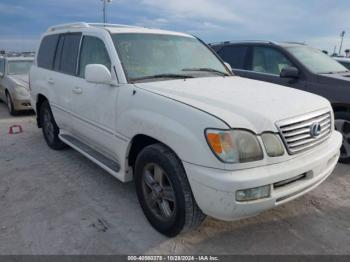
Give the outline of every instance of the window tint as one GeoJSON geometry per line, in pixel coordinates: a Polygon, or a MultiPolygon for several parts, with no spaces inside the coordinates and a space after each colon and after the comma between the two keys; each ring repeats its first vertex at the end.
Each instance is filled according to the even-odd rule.
{"type": "Polygon", "coordinates": [[[4,63],[4,59],[0,59],[0,72],[4,74],[4,70],[5,68],[4,63]]]}
{"type": "Polygon", "coordinates": [[[59,71],[63,72],[68,74],[75,75],[76,73],[77,60],[78,56],[81,35],[80,33],[78,34],[66,34],[64,38],[63,49],[62,51],[60,64],[59,71]]]}
{"type": "Polygon", "coordinates": [[[256,72],[266,73],[271,74],[279,75],[282,69],[289,66],[292,66],[292,63],[280,52],[279,51],[269,47],[254,47],[253,52],[252,70],[256,72]]]}
{"type": "Polygon", "coordinates": [[[232,68],[237,69],[244,69],[244,65],[245,59],[247,53],[248,47],[244,46],[226,46],[222,48],[222,49],[218,51],[218,53],[223,60],[231,65],[232,68]]]}
{"type": "Polygon", "coordinates": [[[350,62],[348,62],[340,61],[340,63],[348,69],[350,70],[350,62]]]}
{"type": "Polygon", "coordinates": [[[84,36],[81,50],[79,66],[79,76],[84,77],[85,77],[85,69],[86,65],[91,64],[100,64],[105,65],[110,71],[111,65],[111,61],[107,52],[105,45],[103,41],[95,37],[88,36],[84,36]]]}
{"type": "Polygon", "coordinates": [[[44,37],[41,43],[38,54],[38,66],[44,68],[48,69],[52,69],[55,52],[58,38],[58,35],[50,35],[45,37],[44,37]]]}
{"type": "Polygon", "coordinates": [[[61,56],[63,48],[64,40],[65,36],[63,35],[62,34],[59,38],[57,47],[55,57],[54,66],[54,70],[59,71],[60,69],[61,60],[61,56]]]}

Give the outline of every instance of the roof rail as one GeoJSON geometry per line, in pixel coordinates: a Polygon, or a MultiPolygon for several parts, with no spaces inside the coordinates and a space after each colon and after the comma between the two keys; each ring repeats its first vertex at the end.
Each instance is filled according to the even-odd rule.
{"type": "Polygon", "coordinates": [[[89,27],[89,24],[84,22],[76,22],[78,23],[73,23],[61,24],[49,27],[48,31],[54,31],[62,29],[73,28],[89,27]]]}
{"type": "Polygon", "coordinates": [[[226,44],[230,44],[245,43],[261,43],[276,44],[277,46],[277,43],[273,41],[256,40],[237,40],[235,41],[226,41],[210,43],[210,45],[226,44]]]}
{"type": "Polygon", "coordinates": [[[120,24],[116,24],[98,23],[93,23],[79,22],[75,22],[77,23],[73,23],[61,24],[49,27],[48,31],[54,31],[64,29],[75,28],[79,28],[98,27],[108,27],[127,28],[136,28],[136,26],[120,24]]]}
{"type": "Polygon", "coordinates": [[[89,26],[98,27],[110,27],[125,28],[135,28],[136,26],[121,24],[116,24],[100,23],[88,23],[89,26]]]}

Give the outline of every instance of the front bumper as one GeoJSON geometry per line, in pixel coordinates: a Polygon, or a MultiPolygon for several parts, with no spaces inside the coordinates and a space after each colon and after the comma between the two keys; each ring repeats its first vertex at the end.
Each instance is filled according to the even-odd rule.
{"type": "Polygon", "coordinates": [[[31,110],[34,108],[32,108],[30,99],[16,99],[13,101],[14,107],[14,109],[17,111],[31,110]]]}
{"type": "Polygon", "coordinates": [[[342,138],[341,134],[335,131],[323,144],[288,161],[260,167],[233,171],[220,170],[199,166],[185,162],[183,163],[196,201],[198,205],[205,214],[223,220],[234,220],[252,216],[264,211],[272,208],[296,198],[302,195],[316,187],[326,179],[333,171],[337,163],[339,156],[339,150],[342,142],[342,138]],[[236,191],[263,186],[271,185],[271,193],[270,197],[262,199],[244,202],[236,202],[236,191]],[[274,183],[279,182],[299,176],[305,174],[303,178],[292,183],[277,187],[274,183]]]}

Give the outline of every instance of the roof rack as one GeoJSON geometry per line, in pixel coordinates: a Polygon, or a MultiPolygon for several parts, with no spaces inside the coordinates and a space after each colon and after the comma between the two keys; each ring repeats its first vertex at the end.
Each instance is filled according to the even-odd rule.
{"type": "Polygon", "coordinates": [[[64,29],[75,28],[79,28],[98,27],[108,27],[127,28],[135,28],[136,26],[127,25],[121,24],[115,24],[97,23],[93,23],[79,22],[75,22],[77,23],[73,23],[61,24],[49,27],[48,31],[54,31],[64,29]]]}
{"type": "Polygon", "coordinates": [[[236,41],[226,41],[210,43],[209,45],[227,44],[231,44],[244,43],[264,43],[273,44],[277,44],[276,42],[272,41],[256,40],[238,40],[236,41]]]}
{"type": "Polygon", "coordinates": [[[76,22],[78,23],[73,23],[61,24],[49,27],[48,31],[54,31],[62,29],[73,28],[89,27],[89,24],[84,22],[76,22]]]}

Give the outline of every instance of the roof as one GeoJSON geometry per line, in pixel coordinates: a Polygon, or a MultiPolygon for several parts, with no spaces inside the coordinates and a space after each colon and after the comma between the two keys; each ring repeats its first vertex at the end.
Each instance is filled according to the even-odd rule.
{"type": "Polygon", "coordinates": [[[90,28],[99,28],[104,30],[108,30],[111,33],[141,33],[158,34],[175,35],[189,37],[194,37],[190,35],[183,33],[165,30],[148,28],[136,26],[119,24],[112,24],[94,23],[79,22],[75,23],[63,24],[52,26],[47,31],[52,32],[60,30],[76,29],[85,28],[83,29],[90,28]]]}
{"type": "Polygon", "coordinates": [[[19,57],[3,57],[8,61],[33,61],[34,59],[34,57],[25,57],[21,56],[19,57]]]}

